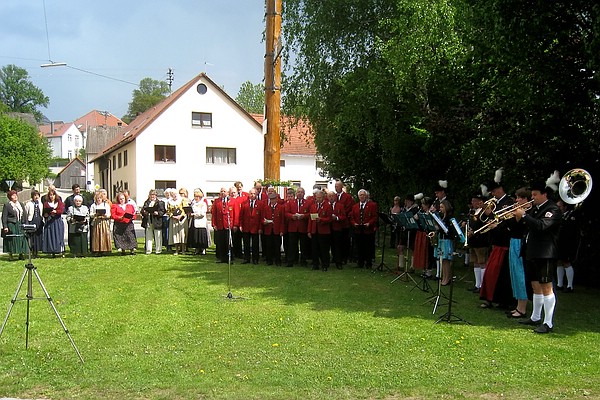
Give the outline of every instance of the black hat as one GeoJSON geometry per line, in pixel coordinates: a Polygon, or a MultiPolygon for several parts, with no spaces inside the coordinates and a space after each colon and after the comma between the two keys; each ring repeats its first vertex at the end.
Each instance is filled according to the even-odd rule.
{"type": "Polygon", "coordinates": [[[448,182],[445,180],[439,180],[437,184],[434,189],[434,192],[443,191],[445,192],[447,190],[448,182]]]}
{"type": "Polygon", "coordinates": [[[405,200],[408,200],[414,202],[415,200],[415,196],[412,194],[408,194],[405,196],[405,200]]]}
{"type": "Polygon", "coordinates": [[[540,180],[536,181],[535,181],[530,184],[529,189],[532,191],[538,191],[541,193],[546,193],[551,194],[553,193],[553,189],[547,186],[545,182],[546,181],[540,180]]]}
{"type": "Polygon", "coordinates": [[[502,180],[503,169],[501,168],[497,170],[496,169],[494,179],[490,181],[486,182],[487,190],[490,191],[500,187],[503,187],[502,180]]]}

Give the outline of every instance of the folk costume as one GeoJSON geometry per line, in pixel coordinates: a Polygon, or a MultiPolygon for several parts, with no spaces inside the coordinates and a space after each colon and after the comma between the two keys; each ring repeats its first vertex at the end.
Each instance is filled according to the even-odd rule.
{"type": "Polygon", "coordinates": [[[263,211],[262,203],[257,199],[250,198],[241,205],[239,222],[242,235],[244,251],[244,259],[243,263],[249,263],[250,261],[254,264],[258,264],[260,256],[259,247],[260,234],[262,233],[263,211]]]}
{"type": "Polygon", "coordinates": [[[94,255],[100,255],[103,253],[110,253],[112,249],[110,225],[111,211],[111,205],[106,201],[102,200],[99,202],[94,202],[90,207],[91,228],[90,233],[91,250],[94,255]]]}
{"type": "Polygon", "coordinates": [[[66,219],[68,226],[68,233],[69,241],[68,241],[71,253],[74,256],[86,256],[88,249],[89,212],[88,207],[82,204],[78,207],[74,204],[67,209],[66,219]]]}

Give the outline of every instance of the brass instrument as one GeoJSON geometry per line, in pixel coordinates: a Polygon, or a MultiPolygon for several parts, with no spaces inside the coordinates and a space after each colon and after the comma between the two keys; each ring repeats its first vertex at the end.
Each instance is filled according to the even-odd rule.
{"type": "Polygon", "coordinates": [[[494,197],[492,197],[483,204],[482,208],[478,210],[475,214],[476,219],[477,217],[482,222],[487,222],[491,218],[486,213],[487,210],[490,210],[492,214],[495,210],[497,206],[497,199],[494,197]]]}
{"type": "Polygon", "coordinates": [[[533,205],[533,199],[525,203],[515,203],[502,209],[499,213],[492,215],[485,224],[474,232],[474,234],[487,232],[492,229],[494,224],[498,224],[514,217],[514,211],[519,209],[523,209],[528,210],[533,205]]]}
{"type": "Polygon", "coordinates": [[[428,237],[432,246],[435,247],[438,245],[438,239],[437,232],[435,231],[431,231],[427,233],[427,235],[428,237]]]}
{"type": "Polygon", "coordinates": [[[591,175],[585,170],[580,168],[576,168],[566,172],[560,181],[558,189],[561,199],[568,204],[579,204],[584,201],[586,197],[588,197],[591,191],[593,182],[591,175]]]}

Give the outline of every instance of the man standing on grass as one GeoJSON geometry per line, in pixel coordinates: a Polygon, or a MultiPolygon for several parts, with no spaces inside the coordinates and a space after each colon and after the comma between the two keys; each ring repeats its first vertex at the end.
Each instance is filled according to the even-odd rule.
{"type": "Polygon", "coordinates": [[[526,213],[524,209],[519,209],[514,212],[517,221],[523,219],[529,231],[525,239],[525,257],[526,275],[530,277],[533,290],[533,310],[530,318],[519,323],[535,326],[534,333],[550,333],[553,329],[553,316],[556,300],[552,285],[554,274],[556,270],[558,254],[558,241],[559,229],[562,218],[562,214],[554,201],[547,198],[554,191],[543,182],[539,182],[531,185],[531,193],[534,206],[526,213]],[[544,312],[544,321],[540,320],[542,308],[544,312]]]}

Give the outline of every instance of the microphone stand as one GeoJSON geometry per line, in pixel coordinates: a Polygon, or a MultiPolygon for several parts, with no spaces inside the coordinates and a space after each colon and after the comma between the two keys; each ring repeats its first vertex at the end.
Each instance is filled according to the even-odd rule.
{"type": "Polygon", "coordinates": [[[228,243],[227,247],[228,257],[228,292],[225,296],[226,298],[231,300],[238,299],[244,299],[246,298],[235,296],[233,295],[231,289],[231,274],[232,256],[232,252],[233,244],[232,239],[231,216],[229,210],[229,203],[227,203],[227,217],[228,227],[227,231],[228,239],[227,238],[228,243]]]}
{"type": "MultiPolygon", "coordinates": [[[[26,233],[28,248],[28,260],[14,295],[9,306],[6,316],[2,325],[0,328],[0,337],[1,337],[14,305],[18,301],[23,300],[27,300],[26,315],[26,349],[28,348],[29,336],[30,304],[31,300],[43,300],[44,298],[35,298],[33,295],[33,276],[34,274],[41,288],[45,295],[45,298],[49,303],[76,353],[81,363],[85,363],[76,345],[56,308],[52,299],[42,281],[35,266],[33,265],[31,253],[33,245],[32,237],[26,233]],[[27,277],[27,293],[25,298],[17,298],[24,282],[26,275],[27,277]]],[[[16,237],[22,237],[22,235],[13,235],[16,237]]]]}

